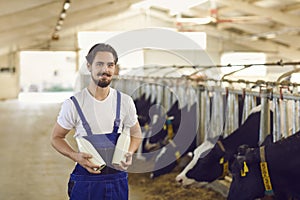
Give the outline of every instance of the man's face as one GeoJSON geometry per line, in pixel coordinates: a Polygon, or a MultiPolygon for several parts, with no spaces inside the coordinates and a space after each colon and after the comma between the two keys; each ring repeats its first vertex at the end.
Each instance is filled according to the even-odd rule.
{"type": "Polygon", "coordinates": [[[92,81],[93,79],[94,83],[100,87],[104,88],[108,86],[111,82],[113,74],[114,74],[115,68],[114,58],[112,53],[108,52],[97,52],[94,59],[92,65],[88,64],[88,68],[91,73],[92,81]]]}

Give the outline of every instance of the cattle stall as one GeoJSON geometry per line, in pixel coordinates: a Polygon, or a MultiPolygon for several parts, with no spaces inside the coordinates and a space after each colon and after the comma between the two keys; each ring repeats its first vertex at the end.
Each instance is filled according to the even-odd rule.
{"type": "MultiPolygon", "coordinates": [[[[262,143],[267,135],[272,135],[272,141],[274,142],[292,135],[300,130],[300,106],[299,83],[290,81],[291,75],[299,72],[299,62],[289,63],[264,63],[268,68],[277,67],[291,66],[288,70],[277,74],[277,78],[263,80],[231,78],[233,74],[252,66],[248,65],[241,69],[222,75],[219,79],[211,78],[205,75],[206,70],[213,68],[230,67],[230,66],[189,67],[179,66],[149,67],[144,70],[135,73],[134,68],[130,73],[118,76],[113,82],[113,87],[132,96],[137,106],[138,115],[143,131],[144,141],[137,154],[137,159],[144,161],[152,160],[152,167],[135,170],[145,170],[152,173],[152,178],[171,172],[176,167],[180,166],[180,170],[184,170],[188,163],[180,162],[198,147],[206,141],[220,136],[227,137],[241,126],[253,112],[260,111],[259,130],[259,136],[258,145],[262,143]],[[188,69],[188,73],[181,73],[184,69],[188,69]],[[184,140],[184,134],[190,139],[184,140]],[[164,160],[163,164],[156,165],[164,160]]],[[[230,173],[225,176],[223,181],[215,182],[211,185],[221,188],[220,190],[226,197],[231,180],[230,173]]]]}

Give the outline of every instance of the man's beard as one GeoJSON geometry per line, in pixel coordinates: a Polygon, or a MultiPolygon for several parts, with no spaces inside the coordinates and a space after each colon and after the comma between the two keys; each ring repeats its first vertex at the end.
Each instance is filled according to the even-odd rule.
{"type": "Polygon", "coordinates": [[[95,79],[92,75],[92,78],[95,84],[100,87],[103,88],[104,88],[110,85],[111,81],[112,80],[103,80],[95,79]]]}

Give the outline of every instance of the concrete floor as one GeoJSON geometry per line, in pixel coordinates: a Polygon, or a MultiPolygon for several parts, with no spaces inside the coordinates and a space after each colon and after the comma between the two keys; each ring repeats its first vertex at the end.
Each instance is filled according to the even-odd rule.
{"type": "MultiPolygon", "coordinates": [[[[74,164],[71,160],[67,159],[55,151],[50,144],[50,135],[60,107],[60,103],[39,103],[21,102],[17,100],[9,100],[5,101],[0,101],[0,131],[1,135],[0,144],[0,156],[1,160],[0,171],[0,200],[63,200],[67,199],[67,185],[69,174],[73,168],[74,164]]],[[[130,200],[135,200],[142,199],[142,193],[130,189],[130,200]]],[[[71,134],[68,139],[73,146],[75,144],[71,134]]]]}

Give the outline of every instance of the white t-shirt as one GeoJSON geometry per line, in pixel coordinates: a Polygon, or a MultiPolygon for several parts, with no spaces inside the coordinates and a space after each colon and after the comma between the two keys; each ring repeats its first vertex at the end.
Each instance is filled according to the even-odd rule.
{"type": "MultiPolygon", "coordinates": [[[[111,87],[109,94],[106,99],[100,101],[95,99],[89,92],[87,88],[86,88],[79,92],[74,95],[78,102],[85,117],[91,128],[93,134],[101,134],[112,133],[113,129],[114,121],[116,117],[117,91],[111,87]]],[[[62,127],[69,130],[75,127],[75,133],[74,137],[81,136],[86,136],[87,134],[83,126],[82,127],[82,122],[74,104],[71,99],[66,99],[63,103],[57,119],[58,124],[62,127]]],[[[136,124],[137,120],[136,108],[132,99],[129,95],[122,93],[121,94],[120,126],[118,132],[121,133],[123,126],[130,127],[134,126],[136,124]]]]}

